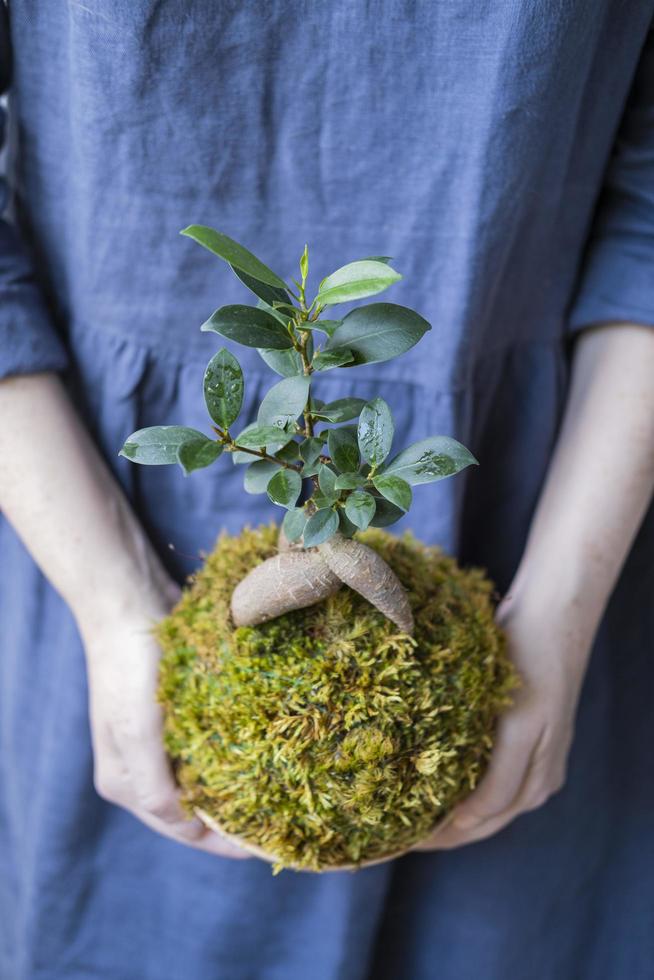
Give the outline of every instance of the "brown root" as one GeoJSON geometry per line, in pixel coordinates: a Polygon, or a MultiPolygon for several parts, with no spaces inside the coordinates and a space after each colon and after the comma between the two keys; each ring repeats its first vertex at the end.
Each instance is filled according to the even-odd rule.
{"type": "Polygon", "coordinates": [[[346,538],[337,532],[329,539],[318,547],[318,551],[323,557],[330,570],[341,581],[359,593],[398,626],[403,632],[412,633],[414,626],[414,622],[406,591],[393,571],[384,559],[375,551],[361,542],[346,538]]]}
{"type": "Polygon", "coordinates": [[[231,615],[236,626],[255,625],[281,615],[292,610],[311,606],[336,592],[342,583],[339,577],[331,571],[327,563],[317,551],[287,550],[269,558],[253,569],[234,589],[231,600],[231,615]]]}

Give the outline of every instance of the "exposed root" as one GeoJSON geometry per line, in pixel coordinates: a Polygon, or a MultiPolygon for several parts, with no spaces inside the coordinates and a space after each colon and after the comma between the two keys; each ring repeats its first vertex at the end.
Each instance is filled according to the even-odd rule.
{"type": "Polygon", "coordinates": [[[412,633],[414,626],[413,617],[405,589],[391,568],[378,553],[366,545],[337,533],[316,548],[304,550],[301,543],[290,543],[281,529],[278,538],[279,553],[253,569],[235,588],[231,600],[232,619],[237,626],[255,625],[276,617],[291,610],[310,606],[335,593],[343,582],[355,590],[377,608],[404,632],[412,633]]]}
{"type": "Polygon", "coordinates": [[[231,599],[231,614],[235,626],[256,625],[295,609],[303,608],[315,604],[336,592],[342,583],[339,577],[331,571],[326,562],[317,551],[290,550],[281,552],[258,565],[235,587],[231,599]]]}
{"type": "Polygon", "coordinates": [[[346,538],[337,533],[318,547],[318,551],[323,557],[331,571],[343,582],[360,594],[383,613],[403,631],[409,633],[413,632],[414,622],[406,591],[393,571],[384,559],[373,549],[358,541],[346,538]]]}

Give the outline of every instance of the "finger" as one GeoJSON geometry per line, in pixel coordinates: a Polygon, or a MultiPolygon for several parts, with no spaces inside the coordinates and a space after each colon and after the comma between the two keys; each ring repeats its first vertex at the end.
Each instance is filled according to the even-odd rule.
{"type": "Polygon", "coordinates": [[[247,858],[249,854],[222,838],[211,830],[196,817],[189,817],[179,803],[178,791],[175,783],[175,807],[171,809],[167,819],[160,818],[140,807],[134,789],[134,782],[132,773],[118,752],[115,740],[110,737],[108,741],[108,750],[99,756],[105,761],[97,769],[96,778],[96,788],[101,788],[100,796],[125,809],[153,830],[175,841],[219,856],[235,858],[247,858]]]}
{"type": "Polygon", "coordinates": [[[467,830],[486,820],[491,819],[510,809],[520,792],[530,767],[541,736],[540,730],[535,732],[531,726],[527,727],[521,719],[508,717],[499,725],[490,763],[486,773],[476,790],[454,810],[452,825],[460,830],[467,830]]]}
{"type": "Polygon", "coordinates": [[[463,845],[475,839],[474,829],[488,821],[499,818],[509,809],[520,793],[526,778],[535,747],[525,737],[524,733],[513,730],[515,726],[504,723],[498,729],[495,745],[488,770],[478,787],[463,803],[456,807],[425,841],[416,846],[416,850],[444,849],[463,845]]]}
{"type": "MultiPolygon", "coordinates": [[[[434,835],[419,849],[450,849],[481,840],[496,834],[521,814],[539,807],[558,789],[563,785],[563,777],[559,774],[564,771],[564,765],[558,760],[554,760],[545,750],[545,733],[542,734],[531,755],[528,769],[519,792],[509,807],[502,811],[463,829],[454,821],[440,834],[434,835]]],[[[456,819],[456,811],[451,815],[456,819]]]]}
{"type": "Polygon", "coordinates": [[[220,856],[243,858],[248,857],[247,853],[218,836],[196,817],[190,817],[183,809],[179,800],[179,788],[175,780],[170,761],[162,746],[160,734],[143,743],[140,750],[132,753],[128,764],[122,759],[132,790],[134,802],[132,812],[154,830],[177,841],[220,856]]]}
{"type": "Polygon", "coordinates": [[[445,832],[434,840],[433,849],[441,849],[446,850],[483,840],[498,833],[511,823],[519,816],[537,809],[544,805],[550,797],[560,790],[562,782],[554,779],[544,782],[536,774],[526,780],[520,793],[510,809],[494,817],[484,821],[468,831],[454,831],[449,834],[445,832]]]}
{"type": "Polygon", "coordinates": [[[191,836],[183,824],[176,824],[166,823],[137,808],[130,808],[130,812],[151,829],[163,836],[199,850],[222,857],[236,859],[247,859],[252,856],[246,851],[227,841],[206,827],[196,818],[189,818],[186,823],[194,826],[191,836]]]}

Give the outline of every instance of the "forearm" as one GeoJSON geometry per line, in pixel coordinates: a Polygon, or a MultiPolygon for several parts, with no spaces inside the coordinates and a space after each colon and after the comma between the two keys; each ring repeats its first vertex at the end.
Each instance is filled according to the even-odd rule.
{"type": "Polygon", "coordinates": [[[161,571],[119,486],[113,478],[75,412],[57,375],[42,374],[5,379],[0,387],[0,507],[48,579],[79,617],[84,609],[100,610],[104,600],[129,604],[131,594],[142,596],[150,583],[155,593],[161,571]]]}
{"type": "Polygon", "coordinates": [[[614,324],[590,329],[580,334],[574,350],[572,379],[562,427],[532,524],[523,558],[511,592],[512,601],[519,596],[559,596],[562,602],[578,607],[579,621],[590,634],[594,633],[646,510],[654,488],[654,330],[629,324],[614,324]]]}

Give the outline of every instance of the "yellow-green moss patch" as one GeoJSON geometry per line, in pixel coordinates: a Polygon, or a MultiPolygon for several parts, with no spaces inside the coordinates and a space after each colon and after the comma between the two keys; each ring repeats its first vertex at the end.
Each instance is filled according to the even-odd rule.
{"type": "Polygon", "coordinates": [[[165,709],[165,744],[175,766],[185,809],[201,808],[227,830],[277,857],[277,867],[294,866],[310,870],[380,858],[419,841],[442,816],[478,782],[488,760],[496,716],[509,702],[515,676],[505,654],[504,638],[494,623],[490,581],[478,569],[464,570],[437,548],[424,546],[407,531],[401,538],[373,528],[356,536],[383,555],[408,590],[416,625],[412,638],[402,632],[358,594],[346,586],[316,606],[286,614],[261,626],[233,628],[228,605],[233,587],[252,567],[276,551],[277,529],[273,524],[243,531],[237,538],[223,533],[176,608],[156,629],[163,648],[158,696],[165,709]]]}

